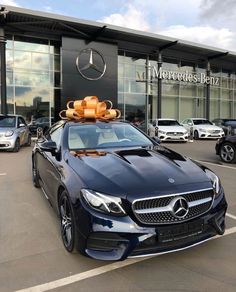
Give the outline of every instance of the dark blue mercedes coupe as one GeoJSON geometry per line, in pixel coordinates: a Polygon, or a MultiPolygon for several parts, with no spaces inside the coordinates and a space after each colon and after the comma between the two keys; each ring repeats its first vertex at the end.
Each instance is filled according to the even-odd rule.
{"type": "Polygon", "coordinates": [[[35,187],[41,187],[44,194],[58,214],[60,222],[62,241],[68,252],[76,251],[93,258],[103,260],[122,260],[128,257],[143,256],[171,252],[184,249],[206,241],[216,235],[225,233],[225,215],[227,207],[223,188],[218,177],[211,170],[188,158],[160,145],[154,138],[150,138],[139,129],[128,123],[116,121],[87,121],[83,122],[67,121],[59,121],[50,128],[43,136],[38,138],[32,153],[32,174],[35,187]]]}

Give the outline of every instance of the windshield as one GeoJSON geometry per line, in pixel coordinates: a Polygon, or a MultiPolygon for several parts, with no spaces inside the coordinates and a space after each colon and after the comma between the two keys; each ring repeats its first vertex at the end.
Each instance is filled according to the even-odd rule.
{"type": "Polygon", "coordinates": [[[177,120],[159,120],[158,122],[158,126],[180,126],[180,125],[177,120]]]}
{"type": "Polygon", "coordinates": [[[68,143],[69,149],[94,149],[98,148],[121,147],[146,146],[153,145],[151,141],[144,135],[138,130],[129,124],[107,123],[98,123],[96,124],[81,124],[73,125],[69,127],[68,139],[68,143]]]}
{"type": "Polygon", "coordinates": [[[193,120],[194,125],[200,125],[204,124],[209,125],[213,125],[209,120],[203,119],[195,119],[197,120],[193,120]]]}
{"type": "Polygon", "coordinates": [[[10,116],[4,117],[6,116],[0,116],[0,127],[7,127],[5,128],[15,127],[16,123],[16,117],[10,116]]]}
{"type": "Polygon", "coordinates": [[[236,120],[230,120],[225,122],[225,126],[236,126],[236,120]]]}

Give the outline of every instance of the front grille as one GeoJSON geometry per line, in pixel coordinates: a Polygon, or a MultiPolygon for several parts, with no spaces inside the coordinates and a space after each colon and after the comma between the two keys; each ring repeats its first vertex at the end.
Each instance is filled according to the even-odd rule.
{"type": "Polygon", "coordinates": [[[196,191],[188,193],[173,195],[142,200],[138,200],[134,201],[132,207],[134,214],[138,220],[140,222],[144,224],[168,224],[182,222],[199,216],[206,212],[210,209],[214,197],[214,193],[212,189],[208,189],[206,190],[196,191]],[[189,207],[188,212],[183,218],[177,218],[174,214],[171,203],[175,199],[179,197],[184,198],[187,202],[189,207]]]}
{"type": "Polygon", "coordinates": [[[167,135],[174,136],[178,135],[182,135],[185,133],[181,132],[167,132],[167,135]]]}
{"type": "Polygon", "coordinates": [[[208,130],[208,133],[215,134],[221,133],[220,132],[220,130],[208,130]]]}

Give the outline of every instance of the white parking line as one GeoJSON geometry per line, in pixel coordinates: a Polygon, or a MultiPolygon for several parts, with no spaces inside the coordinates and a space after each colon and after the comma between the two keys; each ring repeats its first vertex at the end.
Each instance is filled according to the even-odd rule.
{"type": "MultiPolygon", "coordinates": [[[[43,284],[28,288],[20,290],[14,291],[17,292],[38,292],[49,291],[49,290],[58,288],[78,282],[89,278],[97,276],[102,274],[134,264],[157,256],[156,254],[155,256],[140,258],[135,258],[126,260],[122,262],[117,262],[100,267],[91,270],[76,274],[72,276],[67,277],[57,280],[43,284]]],[[[221,238],[224,236],[236,233],[236,227],[232,227],[232,228],[227,229],[224,234],[225,235],[220,236],[216,236],[211,239],[212,240],[216,239],[221,238]]]]}
{"type": "Polygon", "coordinates": [[[5,176],[7,174],[5,173],[0,173],[0,176],[5,176]]]}
{"type": "Polygon", "coordinates": [[[236,171],[236,167],[226,166],[227,165],[222,165],[215,163],[205,161],[201,160],[194,160],[200,163],[204,163],[220,167],[229,169],[234,170],[236,171]]]}
{"type": "Polygon", "coordinates": [[[236,216],[233,215],[227,212],[226,215],[227,216],[231,218],[232,219],[236,220],[236,216]]]}

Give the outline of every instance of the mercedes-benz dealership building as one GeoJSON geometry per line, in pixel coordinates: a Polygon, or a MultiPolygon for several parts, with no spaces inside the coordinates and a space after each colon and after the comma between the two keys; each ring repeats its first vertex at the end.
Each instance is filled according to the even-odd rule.
{"type": "Polygon", "coordinates": [[[35,118],[46,117],[57,119],[59,111],[65,108],[68,100],[80,99],[89,95],[97,95],[101,100],[110,99],[122,112],[123,118],[131,120],[136,116],[146,120],[152,120],[159,117],[168,118],[175,118],[181,121],[187,117],[226,118],[236,118],[236,53],[145,32],[137,31],[96,22],[88,21],[57,15],[39,12],[8,6],[3,6],[0,11],[1,86],[1,114],[11,113],[23,115],[28,122],[35,118]]]}

